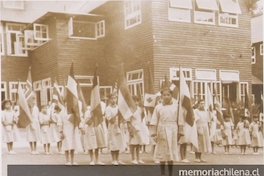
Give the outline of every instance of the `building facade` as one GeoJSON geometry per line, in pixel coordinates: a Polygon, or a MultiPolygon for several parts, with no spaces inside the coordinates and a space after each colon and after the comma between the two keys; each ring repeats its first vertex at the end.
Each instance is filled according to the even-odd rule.
{"type": "MultiPolygon", "coordinates": [[[[229,98],[232,102],[244,100],[245,91],[252,92],[251,48],[250,15],[247,7],[242,0],[154,0],[152,1],[119,1],[97,2],[93,1],[82,4],[70,11],[47,11],[24,25],[18,21],[14,25],[9,25],[10,21],[1,21],[3,54],[1,59],[2,69],[2,96],[14,100],[13,93],[17,90],[12,86],[19,80],[26,80],[29,65],[31,66],[33,85],[39,105],[45,104],[51,99],[52,85],[55,79],[63,89],[66,83],[70,65],[74,61],[75,78],[81,84],[87,103],[89,103],[92,81],[95,65],[98,65],[98,72],[101,94],[103,100],[111,90],[116,81],[120,66],[124,66],[129,87],[132,94],[141,95],[149,91],[148,78],[149,80],[148,66],[150,66],[154,80],[154,88],[157,93],[166,73],[177,86],[179,79],[179,66],[183,69],[193,99],[205,99],[207,87],[222,100],[224,98],[229,98]]],[[[24,5],[32,2],[28,1],[24,5]]]]}

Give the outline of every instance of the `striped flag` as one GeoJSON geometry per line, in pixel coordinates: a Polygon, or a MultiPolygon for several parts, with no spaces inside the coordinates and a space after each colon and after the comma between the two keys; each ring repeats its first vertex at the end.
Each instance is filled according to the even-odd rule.
{"type": "Polygon", "coordinates": [[[215,94],[214,99],[214,106],[215,108],[218,121],[222,124],[220,125],[224,125],[224,121],[223,114],[221,108],[220,102],[217,96],[217,90],[216,86],[214,86],[214,90],[215,94]]]}
{"type": "MultiPolygon", "coordinates": [[[[122,66],[120,73],[119,71],[118,88],[119,86],[118,95],[118,104],[119,114],[122,115],[123,119],[127,121],[131,120],[130,119],[130,118],[137,109],[136,105],[132,98],[131,93],[130,95],[129,89],[127,85],[127,80],[126,82],[124,71],[122,66]]],[[[122,119],[118,120],[120,121],[122,119]]],[[[122,117],[118,117],[120,118],[122,117]]]]}
{"type": "Polygon", "coordinates": [[[22,88],[21,84],[19,82],[18,86],[17,95],[17,105],[19,105],[20,109],[19,120],[18,122],[19,126],[24,127],[25,127],[31,123],[32,123],[31,117],[31,113],[25,96],[24,91],[22,88]]]}
{"type": "Polygon", "coordinates": [[[187,141],[189,141],[197,148],[198,148],[198,144],[197,133],[196,123],[194,121],[194,117],[191,100],[190,92],[186,82],[185,79],[184,75],[180,67],[180,88],[179,93],[179,118],[183,118],[185,119],[184,128],[184,135],[187,141]]]}
{"type": "Polygon", "coordinates": [[[91,115],[94,121],[94,125],[96,126],[100,125],[103,121],[103,118],[101,106],[100,92],[98,83],[97,74],[97,66],[94,73],[93,83],[93,87],[91,93],[91,100],[90,98],[91,105],[90,103],[91,111],[91,115]]]}
{"type": "Polygon", "coordinates": [[[66,97],[67,109],[67,113],[70,114],[71,114],[69,121],[75,125],[75,126],[79,126],[80,120],[81,122],[80,118],[78,102],[78,97],[77,84],[74,77],[73,63],[72,62],[70,72],[68,77],[66,90],[67,92],[66,97]]]}
{"type": "Polygon", "coordinates": [[[57,81],[55,80],[53,87],[52,100],[52,102],[56,103],[60,108],[61,109],[63,109],[64,105],[63,96],[61,95],[57,81]]]}
{"type": "Polygon", "coordinates": [[[34,104],[33,105],[34,99],[34,93],[32,83],[31,71],[31,67],[29,67],[28,77],[27,78],[26,85],[26,89],[25,96],[28,104],[31,110],[31,108],[32,108],[34,104]]]}
{"type": "Polygon", "coordinates": [[[209,111],[210,119],[213,117],[213,106],[214,108],[213,103],[213,98],[212,94],[210,90],[210,88],[207,84],[207,90],[206,99],[208,111],[209,111]]]}
{"type": "Polygon", "coordinates": [[[84,116],[84,115],[87,110],[87,106],[84,96],[82,92],[81,87],[78,81],[77,86],[77,87],[79,102],[78,100],[79,108],[79,112],[81,117],[84,116]]]}

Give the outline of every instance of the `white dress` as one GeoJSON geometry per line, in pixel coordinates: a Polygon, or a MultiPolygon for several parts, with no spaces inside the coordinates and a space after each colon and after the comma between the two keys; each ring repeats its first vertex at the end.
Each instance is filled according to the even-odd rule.
{"type": "Polygon", "coordinates": [[[18,118],[13,110],[3,110],[1,116],[2,116],[3,134],[3,141],[7,143],[18,141],[20,139],[20,135],[17,126],[18,118]],[[4,125],[3,122],[8,123],[8,125],[4,125]]]}
{"type": "Polygon", "coordinates": [[[223,133],[225,134],[224,138],[222,142],[223,147],[224,146],[228,145],[232,145],[233,144],[232,131],[233,126],[232,122],[228,121],[230,122],[225,122],[224,120],[224,126],[222,126],[223,133]]]}
{"type": "Polygon", "coordinates": [[[32,114],[31,117],[32,123],[27,126],[26,129],[26,140],[29,142],[38,142],[40,139],[40,126],[38,117],[39,115],[39,111],[37,106],[34,106],[32,110],[32,114]]]}
{"type": "Polygon", "coordinates": [[[68,114],[66,113],[66,109],[65,109],[61,111],[62,123],[61,121],[64,137],[64,138],[62,141],[62,147],[65,151],[72,150],[82,150],[81,138],[80,133],[77,125],[75,128],[74,124],[69,121],[69,117],[70,118],[72,114],[68,114]]]}
{"type": "Polygon", "coordinates": [[[50,123],[50,128],[52,141],[55,142],[60,142],[61,140],[60,131],[59,133],[60,128],[59,130],[60,126],[59,128],[60,125],[58,125],[58,122],[62,121],[61,120],[61,115],[59,114],[53,113],[52,116],[53,123],[50,123]]]}
{"type": "Polygon", "coordinates": [[[120,127],[118,125],[118,117],[114,117],[114,120],[113,117],[117,114],[118,110],[118,107],[116,106],[107,106],[106,110],[105,111],[105,116],[108,121],[108,146],[109,150],[113,151],[122,150],[124,147],[123,139],[122,139],[120,127]]]}
{"type": "MultiPolygon", "coordinates": [[[[172,104],[167,105],[159,104],[155,107],[151,120],[150,125],[156,126],[157,142],[154,154],[154,159],[158,159],[161,161],[179,161],[178,148],[177,136],[178,130],[177,109],[178,104],[174,101],[170,103],[172,104]]],[[[154,132],[155,134],[155,129],[154,132]]]]}
{"type": "Polygon", "coordinates": [[[41,111],[39,114],[40,131],[40,140],[42,144],[50,144],[51,142],[51,136],[50,125],[48,124],[43,124],[46,122],[50,120],[50,119],[49,115],[45,114],[44,115],[41,111]]]}
{"type": "Polygon", "coordinates": [[[253,121],[250,125],[249,127],[249,131],[250,131],[252,135],[251,144],[252,147],[263,147],[263,137],[262,133],[259,129],[260,126],[259,122],[257,123],[253,121]]]}

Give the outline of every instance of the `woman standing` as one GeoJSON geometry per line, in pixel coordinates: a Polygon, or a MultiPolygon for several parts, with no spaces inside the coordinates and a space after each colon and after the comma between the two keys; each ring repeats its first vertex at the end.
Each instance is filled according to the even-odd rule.
{"type": "Polygon", "coordinates": [[[163,102],[157,105],[154,110],[150,124],[154,126],[153,134],[151,136],[157,137],[156,138],[157,143],[155,150],[154,157],[160,161],[161,169],[161,175],[165,175],[165,163],[168,162],[168,164],[169,176],[172,176],[172,171],[173,161],[178,161],[179,159],[178,153],[177,134],[178,130],[177,115],[177,106],[178,106],[177,102],[172,100],[172,91],[168,88],[166,88],[161,91],[163,102]]]}

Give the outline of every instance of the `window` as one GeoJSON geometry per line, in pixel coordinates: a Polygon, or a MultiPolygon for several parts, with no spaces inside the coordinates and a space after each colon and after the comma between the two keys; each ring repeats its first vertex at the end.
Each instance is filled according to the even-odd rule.
{"type": "Polygon", "coordinates": [[[218,10],[217,4],[215,0],[195,0],[195,6],[194,17],[194,21],[195,23],[208,24],[215,24],[215,11],[219,11],[218,10]]]}
{"type": "Polygon", "coordinates": [[[6,82],[1,82],[1,102],[6,99],[7,99],[7,87],[6,82]]]}
{"type": "Polygon", "coordinates": [[[187,22],[191,22],[191,13],[190,9],[192,9],[192,1],[190,0],[183,0],[185,1],[179,0],[170,0],[169,3],[168,16],[170,21],[178,21],[187,22]]]}
{"type": "Polygon", "coordinates": [[[4,40],[3,36],[4,38],[3,26],[1,22],[0,27],[0,45],[1,55],[5,54],[4,53],[4,40]]]}
{"type": "Polygon", "coordinates": [[[133,0],[129,1],[125,1],[124,4],[125,20],[125,29],[128,29],[140,24],[141,24],[142,19],[141,10],[141,1],[138,1],[133,0]]]}
{"type": "Polygon", "coordinates": [[[51,78],[45,78],[47,79],[44,79],[40,82],[42,83],[41,87],[42,85],[41,94],[41,105],[46,105],[50,102],[52,98],[51,89],[51,78]]]}
{"type": "Polygon", "coordinates": [[[73,19],[74,18],[70,18],[68,25],[69,27],[69,37],[71,38],[75,38],[88,39],[95,40],[98,38],[104,37],[105,35],[105,22],[104,20],[97,22],[78,21],[73,19]]]}
{"type": "MultiPolygon", "coordinates": [[[[179,80],[180,72],[179,73],[179,68],[170,68],[170,80],[179,80]]],[[[192,69],[190,68],[182,68],[183,73],[185,77],[185,80],[188,81],[192,80],[192,69]]]]}
{"type": "Polygon", "coordinates": [[[15,1],[11,1],[7,0],[8,1],[3,1],[3,6],[4,8],[15,9],[19,9],[23,10],[24,8],[24,1],[19,0],[15,1]]]}
{"type": "Polygon", "coordinates": [[[239,4],[237,0],[220,0],[220,4],[219,21],[219,25],[222,26],[231,26],[238,27],[238,14],[241,14],[241,10],[239,4]]]}
{"type": "MultiPolygon", "coordinates": [[[[89,76],[79,75],[75,75],[76,82],[77,81],[80,85],[81,89],[84,96],[85,102],[86,100],[87,105],[90,105],[90,99],[93,83],[93,77],[95,76],[89,76]]],[[[99,77],[97,77],[98,83],[98,85],[100,85],[99,82],[99,77]]]]}
{"type": "Polygon", "coordinates": [[[34,29],[34,39],[37,40],[43,40],[45,41],[49,39],[48,29],[48,25],[38,24],[34,23],[33,27],[34,29]]]}
{"type": "Polygon", "coordinates": [[[220,79],[221,81],[226,83],[239,82],[240,78],[239,75],[239,71],[235,70],[220,70],[219,73],[220,71],[219,75],[220,73],[220,79]]]}
{"type": "MultiPolygon", "coordinates": [[[[239,100],[243,102],[245,102],[245,98],[246,92],[246,90],[248,95],[248,82],[240,82],[239,85],[239,100]]],[[[248,97],[249,99],[249,94],[248,97]]]]}
{"type": "Polygon", "coordinates": [[[108,100],[107,96],[112,92],[112,86],[101,86],[99,87],[100,91],[100,96],[101,100],[105,102],[105,103],[109,103],[106,101],[108,100]]]}
{"type": "MultiPolygon", "coordinates": [[[[126,74],[127,80],[127,84],[129,88],[131,95],[134,95],[143,96],[144,94],[144,79],[143,70],[141,69],[142,70],[138,70],[127,72],[126,74]]],[[[140,97],[142,98],[144,97],[140,97]]]]}
{"type": "MultiPolygon", "coordinates": [[[[16,102],[17,98],[17,92],[18,86],[18,82],[9,82],[9,97],[12,102],[16,102]]],[[[20,82],[21,85],[24,90],[26,90],[26,83],[24,82],[20,82]]]]}
{"type": "Polygon", "coordinates": [[[212,69],[197,69],[195,70],[196,74],[196,79],[199,80],[216,80],[216,70],[212,69]]]}
{"type": "Polygon", "coordinates": [[[21,31],[25,26],[26,25],[16,24],[7,24],[6,27],[6,31],[7,45],[7,49],[8,55],[13,56],[27,56],[27,51],[23,48],[25,48],[24,37],[21,31]]]}
{"type": "Polygon", "coordinates": [[[252,52],[251,59],[251,64],[255,64],[256,62],[256,47],[254,46],[252,47],[251,48],[252,52]]]}
{"type": "Polygon", "coordinates": [[[260,55],[263,55],[263,44],[260,44],[260,55]]]}
{"type": "Polygon", "coordinates": [[[25,45],[30,48],[33,48],[34,46],[38,46],[42,43],[38,40],[35,40],[34,35],[34,31],[32,30],[26,30],[24,31],[25,41],[25,45]]]}

